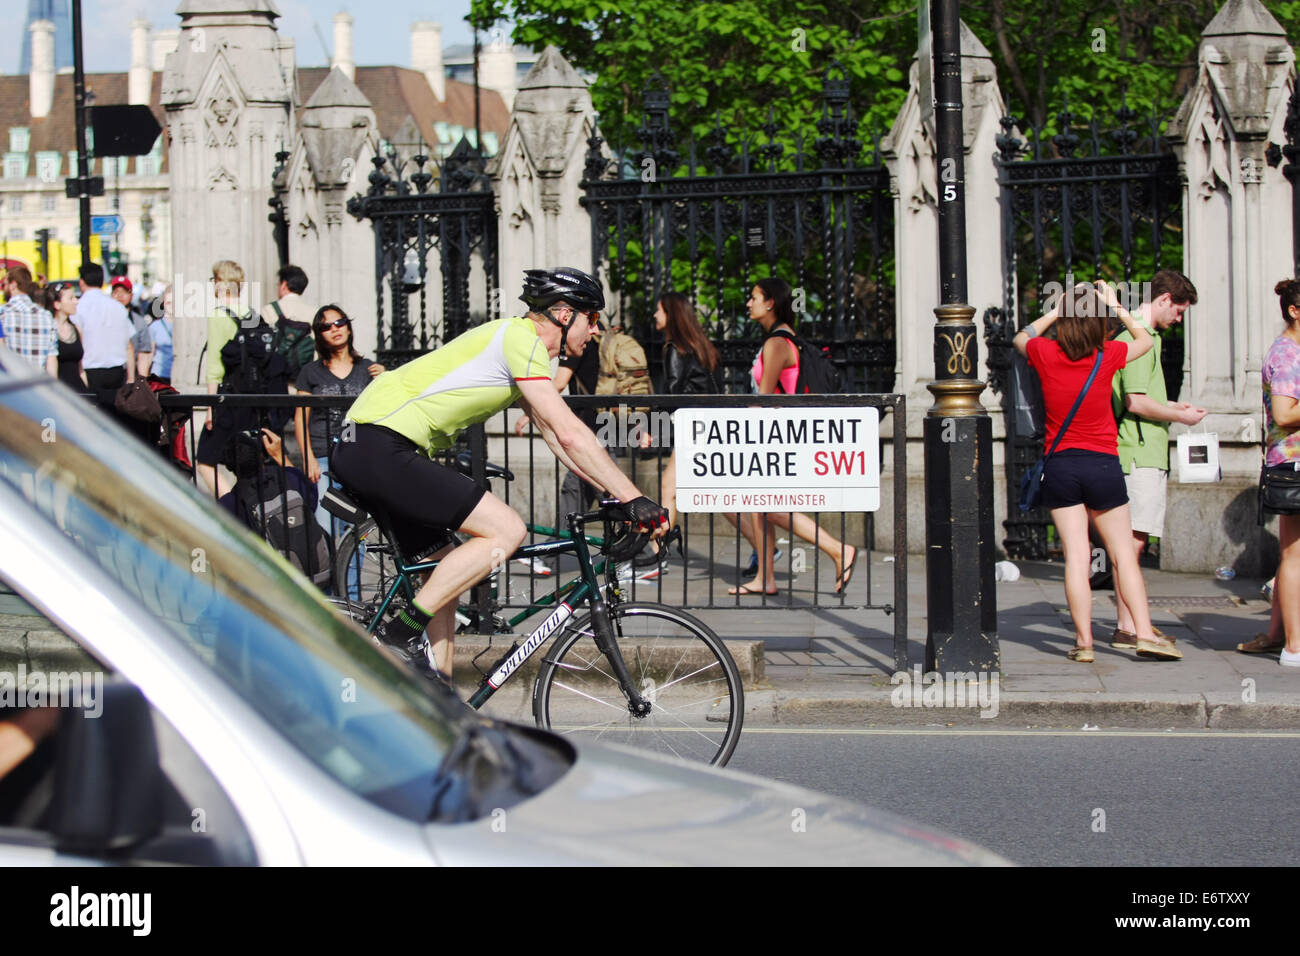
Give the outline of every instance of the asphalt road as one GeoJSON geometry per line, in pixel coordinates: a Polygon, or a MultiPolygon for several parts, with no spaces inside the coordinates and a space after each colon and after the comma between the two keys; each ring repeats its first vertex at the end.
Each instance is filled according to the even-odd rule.
{"type": "Polygon", "coordinates": [[[1294,823],[1300,800],[1300,760],[1295,759],[1300,733],[1112,731],[984,731],[888,729],[866,731],[746,729],[729,767],[863,802],[968,839],[1021,864],[1108,866],[1294,865],[1299,842],[1294,823]]]}

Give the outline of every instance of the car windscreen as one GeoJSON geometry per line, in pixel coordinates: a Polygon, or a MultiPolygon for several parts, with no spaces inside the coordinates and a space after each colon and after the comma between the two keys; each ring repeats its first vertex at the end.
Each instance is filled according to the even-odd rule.
{"type": "MultiPolygon", "coordinates": [[[[48,380],[22,387],[11,381],[0,388],[0,479],[8,483],[61,533],[69,536],[164,628],[318,766],[354,792],[411,820],[427,820],[437,799],[439,765],[473,718],[451,694],[433,693],[377,650],[356,627],[335,615],[327,601],[266,544],[248,533],[151,450],[112,425],[65,387],[48,380]]],[[[67,601],[77,600],[77,582],[69,581],[67,601]]]]}

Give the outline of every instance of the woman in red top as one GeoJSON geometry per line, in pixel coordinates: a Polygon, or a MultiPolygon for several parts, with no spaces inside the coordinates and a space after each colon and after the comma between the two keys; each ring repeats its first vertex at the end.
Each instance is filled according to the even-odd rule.
{"type": "Polygon", "coordinates": [[[1095,525],[1113,561],[1117,590],[1134,613],[1139,654],[1164,659],[1181,658],[1174,644],[1153,634],[1144,583],[1130,540],[1131,529],[1127,490],[1117,452],[1117,432],[1111,401],[1113,375],[1123,366],[1146,353],[1154,344],[1150,335],[1120,304],[1113,290],[1100,280],[1095,287],[1084,282],[1067,292],[1055,308],[1020,331],[1012,342],[1041,378],[1046,418],[1045,449],[1050,449],[1094,366],[1098,351],[1102,352],[1101,367],[1057,447],[1044,466],[1041,503],[1049,509],[1064,548],[1066,597],[1076,631],[1076,645],[1069,653],[1070,660],[1092,662],[1089,520],[1095,525]],[[1107,341],[1107,317],[1113,310],[1135,338],[1131,343],[1107,341]],[[1056,323],[1056,340],[1038,338],[1056,323]]]}

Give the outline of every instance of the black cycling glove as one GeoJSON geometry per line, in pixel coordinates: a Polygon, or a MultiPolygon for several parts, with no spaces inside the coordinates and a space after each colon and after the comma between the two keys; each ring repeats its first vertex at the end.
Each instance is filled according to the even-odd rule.
{"type": "Polygon", "coordinates": [[[630,501],[623,503],[623,507],[630,521],[648,529],[655,530],[668,523],[668,511],[657,503],[645,496],[641,496],[630,501]]]}

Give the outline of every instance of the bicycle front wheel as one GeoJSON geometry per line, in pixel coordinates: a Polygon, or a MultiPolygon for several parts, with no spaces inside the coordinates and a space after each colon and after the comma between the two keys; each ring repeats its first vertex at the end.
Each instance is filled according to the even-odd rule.
{"type": "Polygon", "coordinates": [[[534,715],[538,726],[580,739],[617,743],[691,761],[720,765],[727,763],[741,734],[744,709],[743,688],[736,664],[721,640],[703,623],[676,608],[647,603],[629,603],[610,609],[611,625],[634,686],[652,704],[648,715],[635,717],[606,657],[595,647],[590,613],[568,627],[544,657],[534,689],[534,715]]]}

